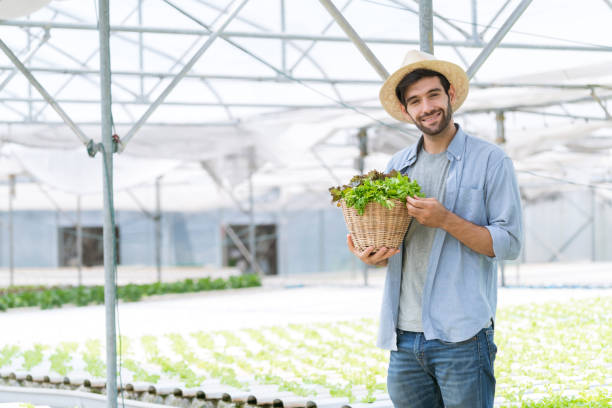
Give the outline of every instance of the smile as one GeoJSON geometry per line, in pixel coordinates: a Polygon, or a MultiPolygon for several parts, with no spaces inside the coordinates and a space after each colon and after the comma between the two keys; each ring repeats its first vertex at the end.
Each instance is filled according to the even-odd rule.
{"type": "Polygon", "coordinates": [[[437,111],[436,113],[426,116],[425,116],[421,118],[421,122],[426,123],[432,122],[440,117],[442,113],[441,111],[437,111]]]}

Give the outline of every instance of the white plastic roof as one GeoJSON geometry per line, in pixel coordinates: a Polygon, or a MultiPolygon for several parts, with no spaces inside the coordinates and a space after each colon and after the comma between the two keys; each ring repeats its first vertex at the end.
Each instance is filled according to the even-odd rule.
{"type": "MultiPolygon", "coordinates": [[[[377,98],[381,79],[318,1],[250,0],[218,38],[130,141],[123,153],[115,155],[116,208],[135,209],[153,202],[152,185],[163,174],[164,209],[193,210],[233,204],[226,191],[243,200],[247,192],[248,152],[254,148],[255,193],[292,204],[291,194],[322,192],[356,173],[354,162],[359,153],[355,136],[360,128],[367,128],[369,153],[365,168],[383,168],[390,154],[418,138],[415,127],[397,124],[380,109],[377,98]],[[206,168],[212,170],[224,188],[217,187],[206,168]]],[[[541,0],[531,4],[473,78],[470,95],[455,119],[474,135],[494,141],[496,131],[495,112],[505,111],[505,149],[514,160],[522,183],[543,182],[534,173],[572,179],[586,184],[612,182],[612,120],[605,118],[612,92],[612,30],[609,25],[612,9],[606,1],[564,2],[541,0]]],[[[0,137],[2,141],[0,177],[18,173],[18,208],[74,208],[75,194],[82,194],[84,208],[100,208],[101,164],[88,156],[81,142],[13,65],[0,52],[0,137]]],[[[231,2],[223,0],[143,0],[111,2],[112,110],[116,133],[121,137],[128,131],[208,37],[205,26],[213,26],[231,2]]],[[[0,22],[0,37],[89,138],[100,141],[100,105],[97,16],[93,1],[54,0],[28,15],[0,22]]],[[[335,0],[335,4],[389,72],[397,68],[407,50],[418,47],[418,2],[406,0],[335,0]]],[[[520,1],[477,1],[481,47],[473,45],[472,1],[434,1],[435,54],[468,68],[520,1]],[[455,49],[445,44],[468,44],[455,49]]],[[[7,185],[0,185],[0,206],[6,205],[7,185]]]]}

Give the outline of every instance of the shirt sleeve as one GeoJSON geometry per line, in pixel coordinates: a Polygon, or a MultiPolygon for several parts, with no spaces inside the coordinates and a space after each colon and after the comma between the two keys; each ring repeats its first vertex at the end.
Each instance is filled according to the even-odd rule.
{"type": "Polygon", "coordinates": [[[519,256],[522,244],[522,213],[519,189],[512,160],[505,156],[487,177],[486,194],[486,207],[488,223],[486,227],[489,231],[492,238],[495,260],[510,260],[515,259],[519,256]]]}

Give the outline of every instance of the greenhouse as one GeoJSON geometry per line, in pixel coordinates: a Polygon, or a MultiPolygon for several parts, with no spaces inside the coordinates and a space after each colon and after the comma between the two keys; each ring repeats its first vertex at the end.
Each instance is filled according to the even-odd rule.
{"type": "Polygon", "coordinates": [[[345,184],[355,175],[384,169],[394,153],[416,142],[422,133],[414,126],[396,121],[383,110],[378,95],[382,82],[399,67],[407,51],[418,48],[463,67],[471,80],[468,98],[453,117],[467,133],[499,145],[514,163],[521,197],[524,244],[517,260],[499,263],[498,357],[496,406],[608,406],[612,397],[612,354],[609,347],[612,286],[612,63],[611,2],[603,0],[584,3],[522,0],[469,1],[393,0],[131,0],[122,2],[62,0],[0,1],[0,231],[1,323],[14,328],[0,343],[0,402],[25,402],[53,407],[139,405],[207,406],[392,407],[385,384],[388,353],[374,347],[386,268],[367,268],[347,248],[343,211],[332,204],[328,188],[345,184]],[[540,340],[550,351],[537,355],[540,340]]]}

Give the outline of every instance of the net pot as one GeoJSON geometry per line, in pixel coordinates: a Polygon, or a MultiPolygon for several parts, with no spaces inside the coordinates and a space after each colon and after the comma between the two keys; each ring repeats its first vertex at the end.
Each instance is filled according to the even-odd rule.
{"type": "Polygon", "coordinates": [[[340,202],[347,227],[352,237],[353,243],[358,250],[362,251],[371,246],[377,249],[382,247],[391,248],[400,248],[409,225],[412,218],[409,214],[405,204],[399,200],[392,200],[395,204],[393,208],[386,208],[375,202],[367,204],[363,215],[359,215],[357,209],[347,206],[343,198],[340,202]]]}

